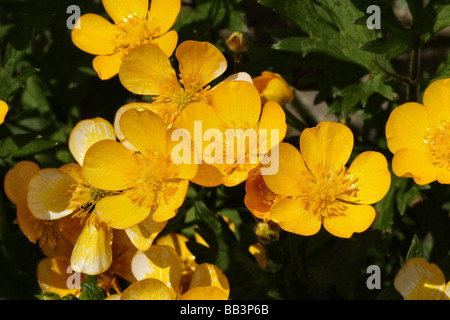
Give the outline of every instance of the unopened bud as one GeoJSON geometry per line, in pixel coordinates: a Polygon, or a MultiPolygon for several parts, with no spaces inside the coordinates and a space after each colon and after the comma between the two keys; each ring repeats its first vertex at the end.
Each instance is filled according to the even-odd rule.
{"type": "Polygon", "coordinates": [[[275,222],[271,221],[259,221],[255,227],[255,234],[259,241],[264,244],[267,244],[278,240],[280,235],[280,227],[275,222]]]}
{"type": "Polygon", "coordinates": [[[229,49],[235,53],[239,53],[243,52],[247,50],[247,36],[245,33],[239,32],[235,32],[230,35],[226,41],[226,43],[229,49]]]}

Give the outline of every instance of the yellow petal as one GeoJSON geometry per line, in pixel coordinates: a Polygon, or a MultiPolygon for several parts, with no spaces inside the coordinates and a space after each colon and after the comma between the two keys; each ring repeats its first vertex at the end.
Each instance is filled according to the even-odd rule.
{"type": "Polygon", "coordinates": [[[107,80],[117,75],[119,72],[123,59],[123,51],[119,51],[109,55],[101,55],[94,58],[93,63],[93,68],[97,73],[100,79],[107,80]]]}
{"type": "Polygon", "coordinates": [[[157,222],[153,220],[153,215],[152,213],[146,218],[137,224],[125,229],[125,231],[134,246],[140,250],[144,251],[148,250],[153,243],[155,239],[167,224],[167,221],[157,222]]]}
{"type": "Polygon", "coordinates": [[[266,269],[268,261],[267,252],[267,251],[263,244],[259,242],[257,242],[249,247],[249,252],[254,256],[256,260],[258,265],[263,269],[266,269]]]}
{"type": "Polygon", "coordinates": [[[450,299],[450,296],[446,295],[444,290],[446,285],[445,282],[445,278],[443,273],[434,263],[429,263],[423,259],[419,258],[412,258],[407,261],[397,274],[394,280],[394,285],[397,291],[402,295],[405,300],[431,300],[450,299]]]}
{"type": "Polygon", "coordinates": [[[245,129],[252,128],[256,128],[261,114],[261,101],[258,93],[255,87],[247,81],[227,81],[219,84],[215,87],[212,96],[212,104],[220,120],[230,129],[239,128],[245,129]]]}
{"type": "Polygon", "coordinates": [[[110,140],[103,140],[96,143],[86,152],[83,169],[83,176],[89,184],[99,189],[108,190],[121,190],[126,189],[136,181],[134,175],[139,169],[139,165],[130,150],[129,150],[118,142],[110,140]]]}
{"type": "MultiPolygon", "coordinates": [[[[37,270],[37,276],[39,285],[44,292],[52,292],[57,294],[61,297],[71,294],[77,296],[81,293],[81,287],[76,288],[76,283],[70,281],[69,276],[77,277],[69,267],[70,265],[70,257],[60,256],[52,258],[44,258],[38,263],[37,270]]],[[[86,276],[80,273],[79,278],[80,284],[86,280],[86,276]]]]}
{"type": "Polygon", "coordinates": [[[206,164],[207,163],[203,163],[198,165],[198,169],[196,175],[191,181],[192,182],[201,186],[210,187],[215,187],[221,185],[223,182],[224,176],[217,168],[212,165],[206,164]]]}
{"type": "Polygon", "coordinates": [[[390,188],[391,178],[386,159],[381,153],[368,151],[362,153],[356,157],[349,168],[348,173],[354,182],[354,187],[358,190],[357,195],[357,199],[341,199],[360,204],[371,204],[380,201],[386,194],[390,188]]]}
{"type": "Polygon", "coordinates": [[[450,79],[442,79],[431,83],[425,91],[423,98],[424,105],[430,116],[434,121],[437,124],[441,123],[441,121],[448,121],[450,118],[450,79]]]}
{"type": "Polygon", "coordinates": [[[283,230],[293,233],[305,236],[310,236],[315,234],[320,230],[322,222],[321,216],[305,209],[304,204],[301,200],[281,199],[272,206],[271,211],[271,217],[274,222],[278,223],[283,230]]]}
{"type": "Polygon", "coordinates": [[[425,137],[429,128],[434,126],[434,124],[426,109],[421,104],[415,103],[406,103],[394,109],[391,113],[386,124],[386,135],[388,148],[392,153],[396,153],[399,149],[408,148],[420,151],[425,149],[425,137]]]}
{"type": "Polygon", "coordinates": [[[197,287],[192,289],[191,289],[181,296],[180,295],[179,300],[228,300],[228,294],[216,287],[197,287]]]}
{"type": "Polygon", "coordinates": [[[169,57],[172,55],[176,47],[178,40],[178,33],[174,30],[172,30],[153,40],[151,43],[155,44],[169,57]]]}
{"type": "Polygon", "coordinates": [[[195,256],[191,253],[186,244],[190,240],[185,236],[178,233],[170,233],[160,237],[155,243],[159,245],[164,245],[172,247],[176,252],[182,262],[184,266],[188,265],[188,267],[196,266],[195,260],[195,256]]]}
{"type": "Polygon", "coordinates": [[[112,252],[111,248],[112,236],[112,230],[104,223],[97,218],[94,212],[89,218],[73,250],[71,258],[71,265],[73,270],[90,275],[96,275],[106,271],[110,267],[112,260],[112,252]]]}
{"type": "Polygon", "coordinates": [[[259,149],[261,154],[263,149],[268,151],[281,142],[284,138],[287,130],[286,117],[284,112],[280,105],[273,101],[268,101],[264,106],[262,110],[261,119],[260,119],[258,136],[259,140],[259,149]],[[267,132],[264,136],[263,132],[267,132]],[[261,131],[266,129],[267,131],[261,131]]]}
{"type": "Polygon", "coordinates": [[[17,205],[17,221],[20,229],[23,234],[27,237],[30,242],[35,243],[40,236],[43,228],[43,221],[36,219],[32,214],[28,208],[25,202],[19,202],[17,205]]]}
{"type": "Polygon", "coordinates": [[[412,177],[417,184],[421,185],[425,185],[435,181],[438,171],[429,160],[427,156],[423,153],[419,151],[412,149],[399,149],[394,155],[392,162],[392,169],[395,174],[400,177],[412,177]]]}
{"type": "Polygon", "coordinates": [[[115,39],[120,30],[104,18],[98,15],[89,13],[81,16],[71,34],[72,42],[80,49],[91,54],[98,55],[108,55],[117,51],[115,43],[115,39]]]}
{"type": "Polygon", "coordinates": [[[156,45],[152,44],[147,44],[139,46],[132,50],[123,61],[119,73],[119,77],[121,82],[124,87],[135,94],[144,95],[160,95],[162,92],[167,94],[167,90],[175,90],[180,87],[176,74],[165,52],[156,45]]]}
{"type": "Polygon", "coordinates": [[[188,40],[180,44],[177,49],[175,54],[179,63],[180,77],[185,81],[184,85],[189,87],[192,86],[197,89],[197,90],[206,86],[213,80],[217,78],[225,72],[227,67],[227,62],[225,58],[218,48],[208,42],[197,42],[199,41],[188,40]]]}
{"type": "Polygon", "coordinates": [[[305,129],[302,133],[300,139],[300,149],[306,164],[313,174],[317,172],[323,172],[324,169],[342,169],[347,162],[352,152],[354,140],[353,139],[353,134],[349,128],[342,124],[328,121],[322,121],[317,127],[305,129]]]}
{"type": "Polygon", "coordinates": [[[246,206],[250,211],[254,215],[258,218],[266,221],[270,220],[270,209],[274,202],[282,198],[278,195],[277,195],[266,186],[262,175],[258,173],[259,174],[251,174],[247,180],[245,186],[245,195],[244,202],[246,206]]]}
{"type": "Polygon", "coordinates": [[[230,291],[229,281],[223,272],[219,268],[212,264],[207,263],[203,263],[198,265],[193,273],[189,289],[190,290],[197,287],[207,287],[212,286],[220,289],[228,295],[229,295],[230,291]]]}
{"type": "Polygon", "coordinates": [[[102,0],[103,5],[105,9],[109,16],[113,19],[116,24],[120,24],[121,22],[125,21],[133,16],[142,17],[146,17],[149,6],[148,0],[130,0],[126,1],[116,0],[102,0]]]}
{"type": "Polygon", "coordinates": [[[343,215],[338,215],[330,217],[328,216],[324,218],[323,224],[325,229],[329,232],[335,236],[343,238],[349,238],[356,232],[362,232],[367,230],[370,226],[374,220],[376,215],[375,210],[372,206],[368,205],[352,205],[342,205],[346,207],[343,215]]]}
{"type": "Polygon", "coordinates": [[[302,185],[309,176],[310,175],[306,167],[301,154],[295,147],[287,143],[281,143],[279,149],[279,165],[278,172],[273,175],[263,175],[264,182],[268,187],[269,189],[278,194],[288,196],[295,196],[300,195],[303,191],[302,185]]]}
{"type": "Polygon", "coordinates": [[[98,118],[84,120],[80,121],[72,130],[70,134],[68,143],[69,149],[71,153],[77,162],[82,166],[84,162],[84,157],[88,149],[95,143],[99,141],[107,139],[111,140],[115,140],[115,134],[113,126],[109,122],[104,119],[96,117],[98,118]]]}
{"type": "Polygon", "coordinates": [[[131,268],[131,261],[138,249],[136,248],[130,240],[125,230],[113,229],[113,241],[112,245],[113,261],[109,269],[109,271],[131,283],[137,281],[132,273],[131,268]]]}
{"type": "Polygon", "coordinates": [[[126,194],[120,194],[122,195],[108,196],[100,199],[96,206],[95,210],[99,218],[112,228],[119,229],[125,229],[137,224],[147,218],[150,213],[150,209],[140,206],[136,203],[132,202],[126,194]]]}
{"type": "Polygon", "coordinates": [[[136,109],[140,111],[145,110],[145,109],[152,110],[153,105],[149,103],[139,102],[133,102],[124,105],[118,109],[115,115],[114,123],[114,127],[115,133],[120,142],[129,149],[133,151],[138,151],[138,149],[131,144],[126,138],[123,133],[120,126],[120,120],[122,116],[125,112],[126,111],[130,109],[136,109]]]}
{"type": "Polygon", "coordinates": [[[148,15],[148,20],[152,21],[152,25],[157,31],[154,36],[156,37],[160,36],[164,34],[172,27],[176,20],[180,11],[181,5],[181,0],[152,0],[150,4],[150,9],[148,15]]]}
{"type": "Polygon", "coordinates": [[[172,218],[176,215],[178,209],[183,203],[186,197],[187,192],[189,184],[189,180],[184,180],[177,182],[173,182],[167,181],[163,183],[158,191],[158,196],[157,201],[158,205],[156,209],[153,214],[153,220],[160,222],[166,221],[172,218]]]}
{"type": "Polygon", "coordinates": [[[29,183],[27,199],[28,206],[33,215],[38,219],[49,220],[59,219],[72,213],[71,201],[72,193],[76,186],[76,181],[69,175],[60,170],[53,168],[46,169],[42,169],[32,177],[29,183]]]}
{"type": "Polygon", "coordinates": [[[143,154],[152,155],[155,153],[161,155],[166,155],[166,135],[167,131],[166,126],[162,119],[155,113],[146,109],[141,111],[135,108],[131,108],[123,113],[120,119],[120,127],[123,134],[130,143],[143,154]]]}
{"type": "Polygon", "coordinates": [[[158,280],[154,279],[143,279],[132,284],[121,293],[120,300],[174,300],[172,294],[169,288],[162,282],[158,280]]]}
{"type": "Polygon", "coordinates": [[[20,203],[22,203],[26,205],[27,201],[28,184],[32,177],[40,170],[39,166],[35,163],[31,161],[20,161],[12,168],[6,173],[4,181],[4,189],[7,196],[9,200],[13,203],[17,205],[20,203]]]}
{"type": "Polygon", "coordinates": [[[180,259],[175,251],[172,247],[163,245],[158,245],[154,244],[146,251],[138,251],[133,258],[131,266],[133,273],[137,280],[140,280],[150,278],[156,279],[162,281],[172,292],[173,298],[176,298],[181,280],[182,268],[180,259]]]}
{"type": "Polygon", "coordinates": [[[1,125],[4,121],[6,115],[9,110],[9,108],[7,104],[4,101],[0,100],[0,123],[1,125]]]}

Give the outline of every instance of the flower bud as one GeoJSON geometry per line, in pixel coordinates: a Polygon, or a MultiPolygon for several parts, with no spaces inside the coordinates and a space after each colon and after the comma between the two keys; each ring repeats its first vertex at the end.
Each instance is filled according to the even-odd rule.
{"type": "Polygon", "coordinates": [[[264,244],[267,244],[278,240],[280,235],[280,227],[275,222],[271,221],[259,221],[255,227],[255,234],[259,241],[264,244]]]}
{"type": "Polygon", "coordinates": [[[291,86],[282,78],[280,74],[275,73],[268,71],[264,71],[261,75],[253,79],[254,84],[260,94],[263,104],[268,101],[273,101],[277,102],[281,107],[292,101],[293,97],[293,90],[291,86]]]}
{"type": "Polygon", "coordinates": [[[235,53],[239,53],[243,52],[247,50],[247,36],[245,33],[239,32],[235,32],[230,35],[226,41],[226,43],[229,49],[235,53]]]}

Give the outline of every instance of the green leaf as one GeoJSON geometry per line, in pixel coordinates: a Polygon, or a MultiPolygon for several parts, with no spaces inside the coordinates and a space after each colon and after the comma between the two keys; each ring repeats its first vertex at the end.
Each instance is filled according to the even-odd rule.
{"type": "Polygon", "coordinates": [[[22,157],[36,154],[48,149],[55,147],[57,143],[53,141],[45,139],[38,135],[30,134],[21,134],[19,135],[11,136],[4,139],[0,146],[0,158],[9,158],[22,157]]]}
{"type": "MultiPolygon", "coordinates": [[[[360,49],[360,46],[365,43],[376,39],[376,32],[353,22],[359,18],[361,14],[355,6],[349,1],[317,1],[319,5],[310,0],[260,0],[260,3],[271,8],[292,23],[300,28],[303,32],[307,33],[308,37],[295,37],[283,39],[273,47],[278,49],[299,52],[306,54],[312,52],[320,52],[341,60],[351,62],[359,65],[375,73],[379,73],[380,69],[376,62],[376,58],[374,54],[360,49]]],[[[389,69],[389,66],[384,66],[389,69]]]]}
{"type": "Polygon", "coordinates": [[[410,246],[406,256],[406,261],[412,258],[421,258],[425,259],[427,258],[425,254],[424,253],[424,248],[422,242],[417,236],[418,235],[414,235],[410,246]]]}
{"type": "Polygon", "coordinates": [[[81,289],[82,291],[79,298],[81,300],[103,300],[107,297],[103,289],[97,286],[97,277],[95,276],[89,275],[86,281],[81,284],[81,289]]]}

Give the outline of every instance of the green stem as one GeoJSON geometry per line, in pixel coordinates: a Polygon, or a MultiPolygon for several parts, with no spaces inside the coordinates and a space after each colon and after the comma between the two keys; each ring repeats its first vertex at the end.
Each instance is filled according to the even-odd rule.
{"type": "Polygon", "coordinates": [[[412,101],[419,102],[420,98],[420,83],[419,81],[421,65],[420,67],[421,50],[418,45],[414,50],[411,51],[409,69],[409,73],[410,79],[408,89],[408,101],[412,101]]]}

